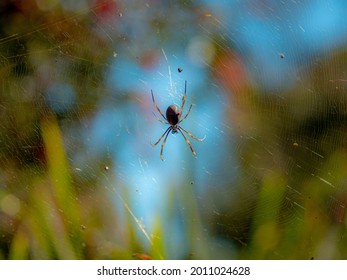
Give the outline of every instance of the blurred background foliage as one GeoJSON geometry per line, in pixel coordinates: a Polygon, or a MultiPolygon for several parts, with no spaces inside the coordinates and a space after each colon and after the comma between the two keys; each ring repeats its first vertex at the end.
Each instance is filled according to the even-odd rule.
{"type": "Polygon", "coordinates": [[[347,197],[346,132],[346,66],[346,6],[343,1],[299,1],[279,4],[275,1],[147,1],[88,1],[38,0],[16,1],[7,0],[0,3],[0,259],[7,259],[225,259],[347,259],[345,206],[347,197]],[[178,103],[181,97],[169,99],[176,91],[181,94],[184,80],[188,81],[188,102],[194,104],[193,111],[185,123],[196,137],[207,136],[204,143],[192,143],[199,156],[194,160],[181,138],[171,136],[164,152],[165,162],[159,161],[159,148],[154,149],[150,146],[164,130],[156,122],[149,92],[152,87],[161,108],[172,100],[178,103]],[[314,25],[316,18],[327,24],[314,25]]]}

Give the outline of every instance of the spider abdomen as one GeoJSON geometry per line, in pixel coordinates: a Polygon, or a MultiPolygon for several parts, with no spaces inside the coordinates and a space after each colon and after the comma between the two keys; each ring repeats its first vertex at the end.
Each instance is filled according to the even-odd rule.
{"type": "Polygon", "coordinates": [[[175,125],[179,122],[181,115],[180,111],[178,109],[175,105],[171,105],[167,108],[166,113],[166,118],[170,125],[175,125]]]}

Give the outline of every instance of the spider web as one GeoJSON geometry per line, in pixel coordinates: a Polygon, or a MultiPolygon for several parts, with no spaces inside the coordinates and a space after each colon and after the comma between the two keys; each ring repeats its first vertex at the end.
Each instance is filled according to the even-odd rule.
{"type": "Polygon", "coordinates": [[[0,258],[125,258],[150,256],[154,258],[183,259],[259,258],[298,259],[320,258],[343,259],[347,257],[345,234],[346,173],[346,44],[345,15],[347,5],[342,1],[294,1],[283,3],[276,1],[189,2],[125,1],[36,1],[21,3],[6,1],[0,5],[1,15],[0,63],[1,67],[0,132],[1,149],[0,156],[0,258]],[[198,138],[207,137],[202,143],[189,138],[197,154],[195,159],[181,134],[170,134],[164,147],[163,162],[159,159],[160,145],[150,147],[168,127],[157,121],[153,113],[160,117],[151,100],[151,89],[162,112],[171,104],[180,105],[187,80],[187,98],[183,116],[192,103],[192,110],[181,126],[198,138]]]}

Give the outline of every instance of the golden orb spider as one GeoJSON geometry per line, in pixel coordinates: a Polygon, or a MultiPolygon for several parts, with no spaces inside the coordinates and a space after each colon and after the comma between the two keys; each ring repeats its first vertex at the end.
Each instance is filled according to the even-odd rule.
{"type": "Polygon", "coordinates": [[[181,123],[187,118],[191,110],[192,106],[191,104],[186,115],[181,119],[182,114],[184,107],[186,99],[186,93],[187,81],[185,81],[185,86],[184,95],[182,99],[182,104],[179,110],[175,105],[171,105],[167,108],[166,113],[166,118],[164,115],[156,104],[152,89],[151,91],[153,103],[155,107],[160,114],[164,118],[165,122],[157,117],[155,118],[163,124],[168,124],[170,125],[158,140],[156,143],[152,144],[153,147],[157,145],[162,139],[164,137],[161,147],[160,155],[160,159],[163,160],[162,156],[164,147],[168,136],[171,131],[173,135],[174,134],[180,132],[184,138],[190,149],[195,158],[196,157],[196,153],[193,148],[190,142],[186,136],[183,131],[191,137],[196,140],[200,142],[204,140],[206,136],[202,139],[194,136],[188,131],[179,125],[181,123]]]}

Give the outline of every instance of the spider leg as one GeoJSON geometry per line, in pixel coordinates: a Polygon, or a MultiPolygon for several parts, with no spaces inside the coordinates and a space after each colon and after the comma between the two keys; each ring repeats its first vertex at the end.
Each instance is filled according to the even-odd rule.
{"type": "Polygon", "coordinates": [[[162,142],[160,154],[160,158],[163,162],[163,157],[162,157],[164,146],[166,142],[168,136],[171,130],[171,128],[170,126],[168,131],[169,132],[167,132],[163,142],[162,142]]]}
{"type": "Polygon", "coordinates": [[[166,118],[159,108],[156,104],[155,100],[154,99],[153,91],[151,89],[151,92],[153,103],[155,107],[162,117],[166,120],[168,120],[166,118]]]}
{"type": "Polygon", "coordinates": [[[153,113],[153,114],[157,120],[164,124],[169,124],[169,123],[160,119],[153,113]]]}
{"type": "Polygon", "coordinates": [[[184,107],[186,99],[186,93],[187,81],[185,81],[185,87],[184,94],[182,100],[181,111],[180,109],[181,114],[182,114],[184,107]]]}
{"type": "Polygon", "coordinates": [[[172,129],[171,126],[168,128],[167,129],[162,135],[156,143],[150,145],[154,146],[153,147],[157,145],[162,139],[166,133],[168,134],[171,130],[172,129]]]}
{"type": "Polygon", "coordinates": [[[193,148],[190,142],[184,134],[181,129],[181,127],[178,127],[178,129],[184,138],[186,142],[190,148],[192,153],[194,156],[195,157],[197,156],[196,153],[193,148]]]}
{"type": "Polygon", "coordinates": [[[184,121],[188,116],[191,110],[192,106],[191,104],[190,107],[187,113],[179,122],[180,123],[184,121]]]}
{"type": "Polygon", "coordinates": [[[179,126],[179,129],[181,129],[191,137],[196,140],[201,142],[206,138],[206,134],[203,138],[198,138],[194,136],[188,131],[183,128],[184,127],[179,126]]]}

